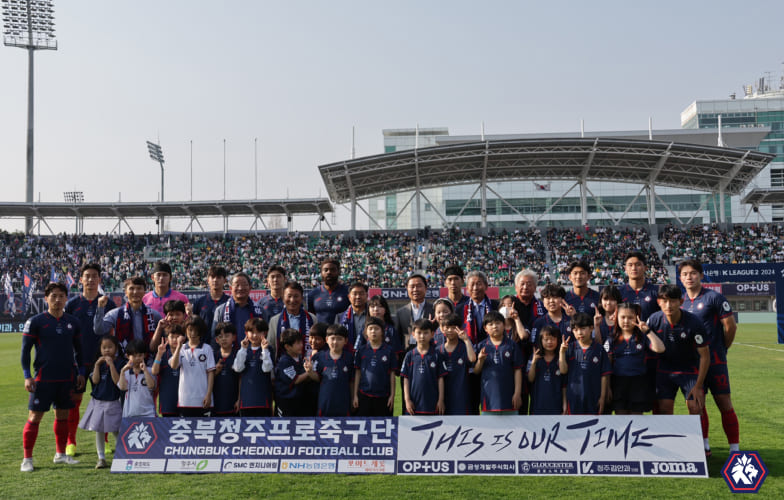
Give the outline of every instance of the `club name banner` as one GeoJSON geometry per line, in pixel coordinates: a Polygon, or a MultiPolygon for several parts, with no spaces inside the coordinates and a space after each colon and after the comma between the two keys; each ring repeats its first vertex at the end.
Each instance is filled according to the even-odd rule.
{"type": "Polygon", "coordinates": [[[327,473],[425,475],[526,475],[708,477],[699,418],[695,416],[484,416],[473,417],[407,416],[383,418],[225,418],[200,419],[178,418],[123,419],[112,468],[116,473],[327,473]]]}

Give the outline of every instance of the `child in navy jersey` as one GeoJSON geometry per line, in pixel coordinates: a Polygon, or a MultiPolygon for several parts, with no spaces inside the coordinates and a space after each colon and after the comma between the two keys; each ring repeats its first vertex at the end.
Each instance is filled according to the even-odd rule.
{"type": "Polygon", "coordinates": [[[312,368],[309,372],[311,379],[320,381],[317,416],[349,416],[352,404],[352,382],[354,375],[354,363],[353,356],[348,350],[344,348],[348,339],[348,331],[344,325],[334,324],[327,328],[326,339],[330,350],[319,353],[313,357],[312,368]]]}
{"type": "Polygon", "coordinates": [[[91,375],[92,389],[90,402],[79,423],[79,428],[96,432],[96,449],[98,457],[96,469],[106,468],[105,446],[104,433],[112,433],[116,437],[119,431],[122,417],[121,390],[118,386],[120,374],[124,361],[120,356],[120,346],[116,337],[107,335],[101,339],[91,375]]]}
{"type": "Polygon", "coordinates": [[[312,370],[312,365],[310,359],[304,359],[303,336],[300,331],[292,328],[287,328],[282,331],[279,341],[284,350],[275,366],[275,391],[277,415],[281,417],[314,416],[308,413],[308,406],[305,398],[306,394],[302,389],[302,384],[311,379],[308,372],[312,370]]]}
{"type": "Polygon", "coordinates": [[[273,364],[266,336],[268,329],[266,321],[261,318],[251,318],[245,325],[246,338],[241,342],[241,348],[236,354],[232,370],[239,375],[239,411],[242,416],[271,416],[273,396],[272,378],[273,364]]]}
{"type": "Polygon", "coordinates": [[[432,342],[435,325],[426,319],[423,318],[414,322],[412,335],[416,341],[416,346],[407,352],[404,359],[401,374],[403,378],[404,402],[408,414],[443,414],[445,410],[445,392],[444,378],[447,373],[446,365],[432,342]]]}
{"type": "Polygon", "coordinates": [[[461,316],[453,313],[442,319],[440,328],[444,336],[444,342],[437,346],[437,350],[444,360],[448,373],[445,379],[445,415],[470,415],[470,408],[468,378],[469,370],[477,360],[476,355],[470,340],[463,329],[464,322],[461,316]]]}
{"type": "Polygon", "coordinates": [[[443,323],[446,317],[454,313],[454,306],[448,298],[440,298],[434,302],[433,306],[434,310],[434,320],[438,327],[434,333],[434,342],[437,347],[443,345],[446,340],[443,330],[443,323]]]}
{"type": "Polygon", "coordinates": [[[606,352],[603,347],[593,340],[592,335],[594,323],[593,318],[585,313],[577,313],[572,320],[572,326],[573,340],[565,339],[560,348],[559,367],[562,375],[567,375],[567,408],[568,414],[602,414],[606,404],[606,397],[609,385],[609,379],[612,369],[606,352]]]}
{"type": "Polygon", "coordinates": [[[395,399],[395,373],[397,365],[397,357],[388,343],[384,342],[384,321],[374,317],[368,317],[366,321],[364,335],[367,341],[356,353],[354,361],[355,369],[353,391],[353,405],[359,416],[392,416],[395,399]]]}
{"type": "MultiPolygon", "coordinates": [[[[235,348],[236,336],[236,327],[231,322],[221,322],[216,325],[214,334],[217,348],[215,352],[215,380],[213,388],[213,413],[217,416],[236,416],[239,411],[239,375],[232,369],[237,352],[235,348]]],[[[249,325],[255,317],[246,322],[244,330],[247,338],[249,325]]]]}
{"type": "Polygon", "coordinates": [[[480,411],[484,414],[518,414],[517,410],[522,406],[522,369],[525,364],[522,352],[518,344],[505,335],[505,317],[496,311],[486,313],[483,322],[483,327],[489,336],[477,346],[479,352],[473,372],[481,376],[481,390],[480,411]]]}
{"type": "Polygon", "coordinates": [[[181,325],[173,325],[167,335],[158,346],[156,355],[151,368],[151,373],[157,378],[158,396],[158,409],[161,416],[166,417],[174,417],[178,415],[177,405],[179,384],[180,370],[171,368],[169,361],[172,356],[173,351],[177,350],[179,345],[187,341],[184,330],[181,325]]]}
{"type": "Polygon", "coordinates": [[[611,380],[612,406],[616,414],[641,414],[647,410],[649,402],[652,396],[649,392],[646,374],[648,353],[660,353],[664,351],[664,345],[658,337],[640,318],[640,306],[632,303],[623,303],[618,306],[616,323],[613,336],[608,340],[609,352],[613,368],[611,380]]]}
{"type": "Polygon", "coordinates": [[[545,325],[552,325],[558,327],[562,334],[562,338],[566,339],[572,335],[571,329],[570,318],[568,312],[574,310],[565,301],[566,293],[565,289],[559,285],[549,284],[543,287],[541,292],[542,302],[546,312],[543,316],[537,318],[534,322],[531,330],[530,341],[535,344],[538,333],[545,325]],[[570,307],[569,311],[567,311],[566,307],[570,307]]]}
{"type": "Polygon", "coordinates": [[[531,415],[557,415],[566,414],[567,407],[565,385],[566,377],[562,375],[558,363],[558,355],[562,339],[561,331],[555,326],[547,325],[540,331],[528,371],[528,381],[532,384],[531,391],[531,406],[530,411],[531,415]]]}

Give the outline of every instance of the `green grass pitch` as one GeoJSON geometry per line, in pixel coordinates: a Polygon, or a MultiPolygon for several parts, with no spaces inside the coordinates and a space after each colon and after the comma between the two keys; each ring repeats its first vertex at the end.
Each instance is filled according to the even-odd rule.
{"type": "MultiPolygon", "coordinates": [[[[719,414],[709,396],[713,456],[708,460],[710,479],[546,477],[483,477],[473,476],[437,477],[253,474],[174,475],[170,474],[112,474],[107,470],[93,470],[96,459],[93,434],[80,430],[78,436],[78,458],[82,463],[72,467],[51,464],[54,447],[51,411],[44,417],[35,451],[36,470],[29,475],[19,471],[22,456],[21,433],[27,413],[27,394],[24,389],[20,363],[21,334],[1,334],[0,339],[0,476],[0,498],[153,498],[307,498],[428,498],[551,498],[687,498],[691,499],[728,497],[732,495],[719,472],[729,453],[719,414]]],[[[729,355],[733,400],[740,421],[741,449],[758,451],[770,471],[760,491],[762,498],[784,498],[784,345],[776,344],[775,325],[742,325],[729,355]]],[[[684,413],[684,401],[676,401],[676,412],[684,413]]]]}

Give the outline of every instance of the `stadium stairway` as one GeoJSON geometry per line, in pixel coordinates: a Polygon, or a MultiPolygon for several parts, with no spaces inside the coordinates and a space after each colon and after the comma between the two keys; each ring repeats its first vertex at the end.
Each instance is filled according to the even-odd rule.
{"type": "MultiPolygon", "coordinates": [[[[656,251],[659,257],[664,261],[663,257],[665,250],[663,245],[659,240],[657,231],[650,231],[649,237],[652,245],[656,251]]],[[[668,278],[670,283],[676,283],[676,275],[677,271],[674,265],[669,264],[664,266],[668,274],[668,278]]]]}

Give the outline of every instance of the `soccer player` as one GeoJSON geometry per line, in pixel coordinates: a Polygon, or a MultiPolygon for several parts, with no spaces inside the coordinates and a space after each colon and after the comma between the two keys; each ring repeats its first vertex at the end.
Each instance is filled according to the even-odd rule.
{"type": "Polygon", "coordinates": [[[347,286],[339,281],[340,271],[340,263],[337,259],[331,258],[327,258],[321,262],[320,269],[322,280],[322,284],[317,288],[309,293],[307,299],[307,309],[310,313],[314,314],[319,322],[325,322],[332,325],[335,321],[335,317],[347,309],[349,305],[348,296],[349,290],[347,286]]]}
{"type": "Polygon", "coordinates": [[[634,251],[627,254],[624,260],[624,267],[629,282],[620,287],[620,291],[623,302],[628,302],[639,305],[641,309],[640,317],[642,321],[646,321],[651,314],[659,310],[659,306],[657,302],[657,295],[658,289],[654,284],[646,280],[647,266],[647,261],[645,255],[638,251],[634,251]]]}
{"type": "Polygon", "coordinates": [[[189,302],[187,296],[171,288],[172,278],[172,273],[171,266],[167,263],[158,261],[153,268],[152,275],[154,285],[154,289],[144,295],[142,300],[145,305],[163,314],[164,310],[163,307],[165,303],[171,300],[179,300],[186,304],[189,302]]]}
{"type": "MultiPolygon", "coordinates": [[[[92,373],[94,361],[102,338],[94,333],[93,322],[98,305],[98,300],[101,296],[99,289],[101,282],[101,268],[99,263],[85,263],[80,270],[80,283],[82,287],[82,294],[72,298],[66,303],[65,312],[79,318],[82,335],[83,357],[86,373],[92,373]]],[[[86,385],[79,391],[74,390],[72,397],[74,401],[74,407],[70,410],[69,419],[69,430],[66,451],[67,455],[74,456],[76,452],[76,436],[78,424],[80,417],[79,413],[83,395],[86,385]]],[[[115,307],[115,303],[108,300],[103,310],[108,311],[115,307]]]]}
{"type": "Polygon", "coordinates": [[[415,347],[406,353],[401,370],[401,377],[403,378],[404,404],[407,414],[443,414],[445,410],[445,391],[444,378],[448,373],[445,362],[432,343],[435,326],[428,320],[423,318],[414,322],[412,335],[416,341],[415,347]]]}
{"type": "Polygon", "coordinates": [[[444,285],[448,293],[447,297],[452,303],[457,313],[461,315],[462,319],[465,320],[464,313],[466,304],[470,300],[468,296],[463,294],[463,288],[465,283],[464,272],[460,266],[453,265],[448,267],[444,271],[444,285]]]}
{"type": "Polygon", "coordinates": [[[227,280],[227,271],[223,266],[213,265],[208,269],[207,278],[208,292],[193,302],[191,308],[191,315],[198,315],[204,320],[206,324],[211,326],[213,321],[215,309],[229,300],[229,296],[224,291],[227,280]]]}
{"type": "Polygon", "coordinates": [[[300,332],[302,353],[309,361],[311,346],[309,340],[310,329],[316,322],[316,316],[307,311],[302,307],[303,303],[304,291],[301,285],[295,282],[288,282],[284,288],[284,308],[282,312],[270,319],[269,330],[267,338],[270,345],[270,350],[273,360],[277,360],[284,353],[281,348],[282,338],[282,332],[288,329],[294,329],[300,332]]]}
{"type": "Polygon", "coordinates": [[[158,323],[162,318],[161,313],[154,309],[147,307],[142,301],[147,283],[143,277],[138,276],[125,280],[124,289],[127,300],[122,307],[114,308],[107,312],[105,310],[108,303],[108,296],[103,296],[98,299],[98,305],[94,318],[94,331],[96,335],[112,334],[117,337],[123,347],[132,339],[139,339],[149,346],[157,327],[158,323]]]}
{"type": "Polygon", "coordinates": [[[48,311],[34,316],[25,323],[22,340],[21,361],[25,382],[25,389],[30,393],[28,418],[23,431],[23,441],[24,457],[21,467],[22,472],[33,472],[33,450],[38,435],[39,425],[44,413],[53,405],[55,409],[54,431],[56,444],[54,463],[77,464],[76,460],[65,454],[68,434],[68,421],[70,409],[75,405],[70,395],[75,383],[78,390],[84,386],[85,367],[82,360],[81,329],[79,319],[64,312],[68,290],[63,283],[50,283],[43,289],[48,311]],[[34,367],[35,373],[31,372],[30,355],[34,345],[36,349],[34,367]],[[74,376],[78,369],[78,376],[74,376]]]}
{"type": "Polygon", "coordinates": [[[286,271],[282,266],[276,265],[272,265],[268,270],[266,279],[269,290],[269,293],[261,298],[258,303],[262,313],[262,317],[268,324],[272,317],[282,312],[284,307],[283,296],[284,288],[286,281],[285,277],[286,271]]]}
{"type": "MultiPolygon", "coordinates": [[[[682,308],[700,318],[705,328],[709,342],[710,365],[705,381],[721,414],[723,428],[728,440],[730,452],[739,451],[739,422],[731,401],[729,377],[727,363],[727,351],[734,340],[737,327],[730,304],[724,296],[717,292],[703,287],[701,282],[704,278],[702,264],[696,260],[684,260],[679,267],[679,276],[686,290],[686,295],[682,308]]],[[[711,455],[708,436],[709,424],[706,408],[703,407],[701,415],[705,450],[707,455],[711,455]]]]}
{"type": "Polygon", "coordinates": [[[312,368],[308,372],[311,379],[319,382],[318,411],[317,416],[342,417],[349,416],[352,405],[352,391],[354,372],[354,357],[348,350],[344,349],[349,333],[343,325],[333,324],[328,327],[326,337],[329,350],[316,354],[313,359],[312,368]]]}
{"type": "Polygon", "coordinates": [[[569,278],[573,286],[572,290],[566,293],[566,302],[572,306],[576,312],[586,313],[594,317],[596,308],[600,303],[599,292],[588,287],[588,285],[591,275],[591,270],[589,265],[584,261],[575,261],[570,264],[565,271],[569,278]]]}
{"type": "Polygon", "coordinates": [[[686,398],[689,414],[699,415],[704,405],[704,394],[703,389],[710,362],[708,339],[702,321],[696,316],[681,309],[683,302],[681,288],[675,284],[662,285],[658,292],[658,304],[661,310],[655,313],[648,319],[647,324],[664,342],[665,351],[659,356],[656,383],[656,391],[660,414],[672,414],[675,395],[679,387],[686,398]]]}
{"type": "Polygon", "coordinates": [[[361,416],[392,416],[394,408],[395,392],[395,375],[397,367],[397,356],[390,346],[384,339],[384,320],[370,316],[366,321],[364,335],[367,339],[367,343],[361,346],[355,355],[354,365],[355,369],[353,393],[353,407],[358,410],[357,414],[361,416]]]}
{"type": "Polygon", "coordinates": [[[473,374],[481,376],[481,414],[517,414],[519,409],[522,405],[522,370],[526,363],[518,344],[505,335],[505,324],[504,317],[496,311],[490,311],[483,317],[483,326],[489,336],[477,346],[479,352],[473,374]]]}
{"type": "Polygon", "coordinates": [[[567,414],[584,414],[599,415],[604,412],[609,386],[609,381],[612,369],[605,349],[592,338],[594,322],[592,317],[584,313],[576,313],[572,319],[572,327],[573,339],[565,338],[560,348],[559,367],[561,375],[567,375],[567,414]]]}
{"type": "Polygon", "coordinates": [[[245,337],[245,333],[244,326],[249,319],[262,316],[261,312],[257,306],[250,297],[251,285],[251,281],[250,276],[243,272],[237,272],[232,277],[230,286],[231,296],[225,303],[217,307],[213,316],[210,330],[213,334],[217,325],[219,322],[231,322],[235,326],[237,334],[237,342],[241,342],[245,337]]]}
{"type": "Polygon", "coordinates": [[[366,284],[359,282],[353,282],[349,287],[348,299],[350,303],[350,307],[336,317],[336,324],[342,325],[346,328],[348,333],[347,348],[351,352],[356,352],[360,346],[365,344],[366,340],[363,335],[366,319],[368,315],[367,303],[368,301],[368,288],[366,284]]]}

